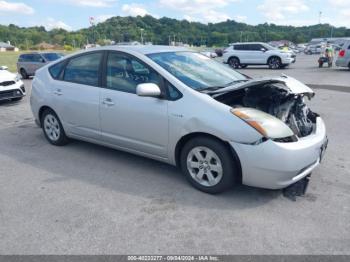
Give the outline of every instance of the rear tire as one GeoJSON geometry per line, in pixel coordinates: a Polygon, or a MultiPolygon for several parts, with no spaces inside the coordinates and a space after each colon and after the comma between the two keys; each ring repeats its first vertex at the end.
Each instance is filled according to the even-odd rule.
{"type": "Polygon", "coordinates": [[[240,61],[237,57],[233,57],[231,58],[230,58],[228,62],[231,67],[235,69],[236,69],[240,68],[241,64],[240,65],[240,61]]]}
{"type": "Polygon", "coordinates": [[[244,69],[248,67],[248,65],[241,65],[241,68],[244,69]]]}
{"type": "Polygon", "coordinates": [[[25,69],[23,68],[21,68],[20,71],[20,73],[23,79],[28,79],[29,77],[25,69]]]}
{"type": "Polygon", "coordinates": [[[238,164],[227,146],[222,141],[207,137],[197,137],[187,142],[181,151],[180,162],[182,171],[192,186],[203,192],[211,194],[216,194],[221,193],[233,187],[239,176],[238,171],[238,164]]]}
{"type": "Polygon", "coordinates": [[[56,146],[62,146],[66,145],[69,141],[68,137],[66,135],[62,125],[58,117],[54,111],[50,109],[46,109],[43,113],[41,119],[41,123],[44,134],[49,143],[56,146]]]}

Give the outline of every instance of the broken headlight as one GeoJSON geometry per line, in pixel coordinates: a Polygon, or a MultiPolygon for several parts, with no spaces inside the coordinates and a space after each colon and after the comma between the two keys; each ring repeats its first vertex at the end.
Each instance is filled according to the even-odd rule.
{"type": "Polygon", "coordinates": [[[294,135],[293,131],[282,121],[275,117],[266,113],[253,108],[231,108],[230,112],[244,121],[259,132],[263,137],[274,139],[290,137],[294,135]]]}

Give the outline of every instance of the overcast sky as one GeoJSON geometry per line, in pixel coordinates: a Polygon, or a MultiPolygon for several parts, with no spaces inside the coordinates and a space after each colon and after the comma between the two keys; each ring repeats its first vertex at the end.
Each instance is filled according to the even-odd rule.
{"type": "Polygon", "coordinates": [[[112,16],[132,16],[149,14],[155,17],[169,17],[194,21],[199,21],[204,23],[225,21],[227,19],[232,19],[250,24],[257,24],[266,22],[286,25],[306,25],[317,24],[319,20],[319,12],[322,11],[321,23],[329,23],[338,26],[345,26],[350,28],[350,0],[152,0],[137,0],[133,1],[117,0],[21,0],[17,1],[7,0],[0,0],[0,24],[7,25],[11,23],[22,26],[42,25],[49,29],[60,27],[69,30],[75,30],[89,26],[89,17],[95,17],[96,21],[103,21],[112,16]]]}

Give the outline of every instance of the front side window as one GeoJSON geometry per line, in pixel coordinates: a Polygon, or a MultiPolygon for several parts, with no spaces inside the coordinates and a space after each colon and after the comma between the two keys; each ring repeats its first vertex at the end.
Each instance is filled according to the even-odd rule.
{"type": "Polygon", "coordinates": [[[99,82],[99,76],[100,66],[102,55],[100,51],[95,53],[86,54],[73,58],[71,58],[67,65],[65,69],[63,80],[76,83],[94,86],[97,86],[99,82]]]}
{"type": "Polygon", "coordinates": [[[45,53],[41,55],[45,58],[46,61],[54,61],[62,57],[58,54],[56,53],[45,53]]]}
{"type": "Polygon", "coordinates": [[[188,86],[196,90],[202,90],[210,88],[218,88],[225,87],[240,81],[244,81],[248,78],[224,65],[196,52],[168,52],[164,53],[158,53],[147,55],[150,58],[178,79],[188,86]]]}
{"type": "Polygon", "coordinates": [[[117,53],[109,53],[107,61],[107,77],[106,82],[107,88],[130,93],[136,93],[136,88],[138,84],[145,83],[154,83],[160,86],[161,80],[159,74],[149,67],[142,62],[130,56],[117,53]]]}
{"type": "Polygon", "coordinates": [[[32,57],[31,61],[34,62],[39,63],[43,61],[43,57],[42,59],[41,55],[37,54],[33,54],[32,57]]]}

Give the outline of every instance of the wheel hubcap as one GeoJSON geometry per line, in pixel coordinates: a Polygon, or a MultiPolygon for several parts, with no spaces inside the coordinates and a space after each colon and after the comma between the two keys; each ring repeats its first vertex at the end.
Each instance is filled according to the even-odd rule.
{"type": "Polygon", "coordinates": [[[60,135],[60,127],[58,121],[55,116],[49,114],[45,116],[44,123],[44,129],[46,134],[49,138],[49,139],[53,141],[57,141],[59,139],[60,135]]]}
{"type": "Polygon", "coordinates": [[[270,63],[271,67],[274,68],[279,68],[279,60],[277,59],[272,59],[270,63]]]}
{"type": "Polygon", "coordinates": [[[223,171],[222,164],[220,159],[216,153],[210,149],[206,147],[194,147],[189,153],[187,159],[187,168],[192,178],[201,185],[207,187],[211,187],[217,185],[221,180],[223,175],[223,171]]]}

